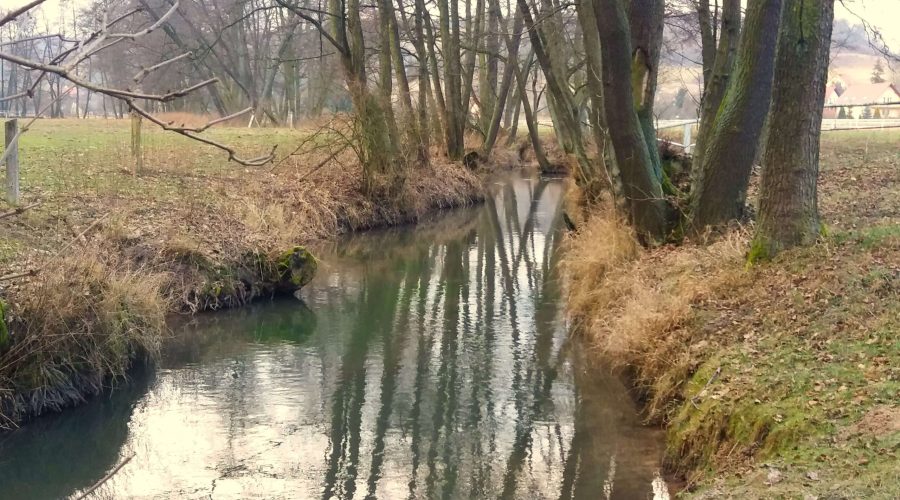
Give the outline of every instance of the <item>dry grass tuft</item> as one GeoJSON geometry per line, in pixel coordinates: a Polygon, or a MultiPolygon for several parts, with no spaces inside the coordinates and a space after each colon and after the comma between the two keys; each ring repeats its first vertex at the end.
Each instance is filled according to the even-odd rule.
{"type": "Polygon", "coordinates": [[[565,268],[570,277],[569,309],[577,319],[587,320],[597,305],[610,274],[623,266],[628,265],[641,254],[640,247],[631,228],[610,211],[593,217],[579,225],[579,231],[576,237],[570,241],[565,262],[565,268]]]}
{"type": "Polygon", "coordinates": [[[690,344],[683,336],[688,332],[682,328],[691,317],[694,306],[713,295],[723,287],[732,286],[745,279],[747,272],[743,265],[748,233],[744,230],[737,230],[708,246],[665,247],[649,251],[641,248],[627,225],[607,211],[590,217],[569,245],[565,268],[570,278],[569,307],[577,330],[587,336],[598,355],[612,366],[636,374],[638,387],[654,385],[648,414],[653,418],[660,418],[672,391],[677,389],[665,375],[679,362],[692,367],[690,344]]]}
{"type": "Polygon", "coordinates": [[[124,377],[132,362],[141,356],[157,354],[165,327],[165,315],[170,308],[160,291],[167,276],[140,269],[132,269],[119,260],[104,260],[102,250],[95,246],[73,252],[61,259],[48,259],[37,277],[24,284],[9,297],[15,315],[7,318],[12,341],[0,361],[0,413],[5,419],[0,425],[16,423],[23,416],[62,409],[99,392],[106,380],[124,377]]]}
{"type": "Polygon", "coordinates": [[[605,364],[627,371],[644,395],[649,420],[667,424],[666,468],[685,478],[688,488],[698,487],[705,498],[898,497],[900,486],[893,473],[900,434],[896,430],[848,438],[898,395],[900,307],[900,214],[897,201],[896,131],[824,134],[819,189],[822,220],[828,223],[829,234],[815,247],[792,249],[763,265],[746,268],[747,230],[743,229],[674,247],[643,250],[628,240],[628,231],[604,212],[584,221],[576,218],[578,199],[573,200],[573,216],[580,231],[569,244],[570,309],[576,326],[586,335],[605,364]],[[775,466],[784,478],[774,485],[765,476],[775,466]],[[810,481],[810,470],[827,481],[810,481]]]}
{"type": "Polygon", "coordinates": [[[284,204],[276,202],[264,204],[254,200],[249,200],[244,202],[240,213],[245,239],[252,242],[256,245],[276,246],[282,248],[288,248],[301,240],[304,230],[309,229],[303,227],[300,222],[284,204]]]}

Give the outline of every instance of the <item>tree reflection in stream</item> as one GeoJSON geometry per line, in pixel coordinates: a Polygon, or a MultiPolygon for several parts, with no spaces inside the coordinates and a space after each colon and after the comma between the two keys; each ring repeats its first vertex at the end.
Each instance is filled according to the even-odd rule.
{"type": "Polygon", "coordinates": [[[436,223],[357,236],[324,249],[320,274],[303,295],[304,303],[282,301],[195,319],[181,329],[168,350],[159,371],[131,401],[128,412],[63,413],[0,439],[0,495],[13,491],[30,498],[52,498],[90,486],[128,453],[136,456],[106,486],[111,496],[163,496],[233,498],[652,498],[659,452],[657,434],[640,426],[627,392],[615,378],[586,369],[567,333],[557,267],[563,186],[559,181],[517,178],[498,185],[486,205],[445,215],[436,223]],[[78,446],[89,428],[110,428],[110,435],[99,436],[114,452],[39,486],[33,475],[8,474],[11,456],[36,469],[85,459],[78,446]],[[61,453],[29,453],[59,444],[61,453]]]}

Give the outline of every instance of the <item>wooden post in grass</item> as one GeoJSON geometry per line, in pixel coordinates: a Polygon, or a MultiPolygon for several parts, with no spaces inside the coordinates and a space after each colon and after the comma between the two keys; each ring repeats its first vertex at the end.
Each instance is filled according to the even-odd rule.
{"type": "Polygon", "coordinates": [[[133,174],[136,175],[143,169],[143,155],[141,135],[142,123],[142,116],[136,112],[132,111],[131,114],[131,145],[133,160],[133,174]]]}
{"type": "Polygon", "coordinates": [[[11,205],[15,205],[19,203],[19,165],[18,142],[18,122],[16,118],[5,121],[5,146],[8,151],[6,157],[6,199],[11,205]]]}
{"type": "Polygon", "coordinates": [[[689,154],[693,153],[693,148],[691,143],[692,139],[692,129],[694,125],[694,122],[684,124],[683,130],[683,134],[682,143],[684,147],[684,153],[689,154]]]}

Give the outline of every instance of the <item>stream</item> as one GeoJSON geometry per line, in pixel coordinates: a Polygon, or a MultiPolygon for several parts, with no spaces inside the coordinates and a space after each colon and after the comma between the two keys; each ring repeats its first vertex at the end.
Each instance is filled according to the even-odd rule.
{"type": "Polygon", "coordinates": [[[538,499],[669,498],[659,472],[662,434],[642,425],[626,386],[602,367],[589,367],[578,339],[569,337],[564,311],[564,290],[557,267],[563,234],[562,201],[565,186],[561,180],[513,175],[493,185],[486,204],[442,214],[432,222],[357,235],[337,241],[318,251],[321,263],[317,278],[295,298],[261,302],[243,309],[194,316],[176,327],[157,367],[136,369],[129,381],[77,408],[39,418],[18,430],[0,435],[0,498],[27,499],[77,498],[127,459],[127,463],[95,491],[92,498],[480,499],[485,498],[538,499]]]}

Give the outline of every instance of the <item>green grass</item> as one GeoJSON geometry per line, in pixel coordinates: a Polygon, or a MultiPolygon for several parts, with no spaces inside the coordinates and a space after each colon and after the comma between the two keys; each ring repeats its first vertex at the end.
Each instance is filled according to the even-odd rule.
{"type": "MultiPolygon", "coordinates": [[[[131,176],[130,124],[129,120],[37,120],[28,132],[22,136],[20,145],[21,185],[25,198],[80,195],[125,196],[135,194],[159,200],[171,200],[190,194],[203,196],[209,188],[191,180],[205,178],[223,182],[236,182],[257,172],[227,161],[227,153],[145,123],[143,130],[145,169],[141,176],[131,176]]],[[[212,139],[233,146],[246,158],[264,154],[276,144],[282,156],[292,152],[309,131],[302,130],[278,129],[214,128],[204,134],[212,139]]]]}
{"type": "MultiPolygon", "coordinates": [[[[256,189],[275,184],[278,176],[292,169],[299,171],[308,167],[298,156],[283,163],[272,173],[272,166],[246,167],[228,160],[227,153],[157,127],[145,121],[143,129],[144,169],[137,175],[133,175],[129,120],[78,119],[39,119],[20,138],[20,205],[41,204],[12,220],[5,221],[8,227],[0,244],[0,266],[13,263],[26,251],[37,248],[56,249],[104,214],[111,218],[129,218],[128,225],[162,227],[168,214],[186,212],[220,212],[237,205],[256,189]]],[[[202,135],[236,148],[240,156],[249,158],[265,154],[277,145],[278,161],[293,152],[310,133],[310,128],[296,129],[214,127],[202,135]]],[[[0,202],[0,211],[9,210],[5,202],[0,202]]]]}
{"type": "Polygon", "coordinates": [[[900,483],[895,474],[900,448],[900,429],[882,428],[868,429],[856,435],[847,431],[879,411],[892,411],[895,419],[900,419],[900,275],[897,266],[900,247],[900,224],[889,224],[856,231],[836,233],[828,242],[817,247],[792,251],[758,270],[750,289],[732,293],[747,300],[743,308],[730,312],[743,341],[724,341],[711,358],[705,360],[681,393],[687,399],[698,394],[717,366],[722,368],[722,375],[696,403],[684,403],[672,417],[669,426],[669,461],[690,475],[699,496],[728,496],[736,498],[801,498],[805,496],[845,498],[900,498],[900,483]],[[781,479],[774,484],[767,484],[771,467],[778,469],[781,479]]]}
{"type": "MultiPolygon", "coordinates": [[[[630,305],[652,299],[654,304],[674,303],[698,290],[686,308],[672,307],[672,312],[614,333],[622,342],[599,341],[597,351],[622,343],[628,346],[611,363],[627,362],[643,388],[648,388],[648,418],[667,424],[666,466],[688,485],[684,495],[702,498],[900,498],[900,480],[896,472],[900,456],[900,294],[900,130],[824,133],[822,139],[818,197],[821,217],[828,229],[814,247],[789,250],[764,263],[746,267],[747,244],[739,253],[713,252],[719,243],[704,247],[690,244],[650,251],[624,269],[637,278],[629,282],[614,271],[592,289],[626,290],[616,301],[607,303],[602,293],[587,318],[575,318],[589,325],[630,313],[630,305]],[[629,288],[652,291],[629,296],[629,288]],[[680,283],[669,291],[665,283],[680,283]],[[709,291],[697,283],[710,283],[709,291]],[[632,337],[646,341],[627,343],[632,337]]],[[[756,202],[755,183],[747,199],[756,202]]],[[[579,276],[573,276],[572,289],[577,289],[579,276]]],[[[582,276],[591,276],[591,270],[580,269],[582,276]]]]}

